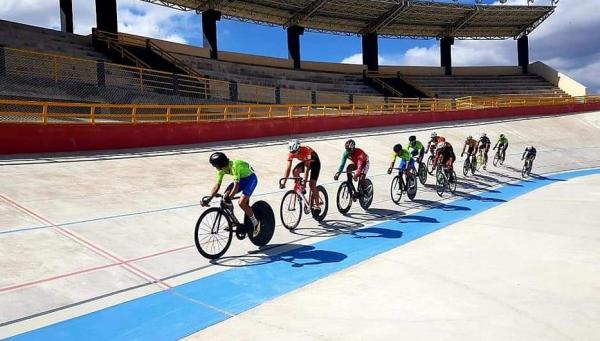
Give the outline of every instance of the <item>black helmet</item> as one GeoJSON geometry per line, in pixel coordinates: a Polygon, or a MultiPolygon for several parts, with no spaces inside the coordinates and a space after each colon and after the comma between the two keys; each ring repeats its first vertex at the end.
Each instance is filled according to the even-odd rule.
{"type": "Polygon", "coordinates": [[[215,152],[210,156],[209,161],[211,165],[217,168],[222,168],[229,164],[229,160],[225,154],[221,152],[215,152]]]}
{"type": "Polygon", "coordinates": [[[345,145],[345,149],[348,151],[353,151],[355,148],[355,141],[351,139],[350,139],[346,141],[345,145]]]}
{"type": "Polygon", "coordinates": [[[403,148],[401,144],[396,144],[393,148],[393,149],[395,153],[399,153],[403,148]]]}
{"type": "Polygon", "coordinates": [[[416,141],[416,136],[413,135],[409,137],[409,142],[411,142],[411,143],[416,141]]]}

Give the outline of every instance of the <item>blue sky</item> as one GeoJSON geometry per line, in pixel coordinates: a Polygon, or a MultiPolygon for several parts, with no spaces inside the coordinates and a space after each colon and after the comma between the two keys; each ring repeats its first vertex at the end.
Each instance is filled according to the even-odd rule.
{"type": "MultiPolygon", "coordinates": [[[[600,0],[560,0],[557,11],[530,35],[530,51],[531,61],[540,60],[556,68],[588,86],[593,93],[600,93],[600,42],[596,32],[600,32],[600,0]]],[[[194,11],[182,12],[137,0],[118,0],[119,31],[189,44],[202,46],[201,18],[194,11]]],[[[286,31],[281,27],[273,27],[223,19],[218,24],[219,50],[287,58],[286,31]]],[[[361,61],[361,42],[360,37],[307,32],[301,38],[301,52],[303,60],[356,63],[361,61]]],[[[500,41],[457,41],[453,47],[453,61],[455,65],[516,65],[516,42],[512,40],[500,41]]],[[[439,65],[439,49],[437,40],[408,40],[379,38],[380,63],[386,65],[439,65]]],[[[55,29],[60,27],[58,0],[1,0],[0,5],[0,18],[55,29]]],[[[75,32],[88,35],[95,24],[95,0],[74,0],[75,32]]],[[[525,5],[527,0],[508,0],[509,4],[525,5]]],[[[535,4],[548,4],[551,0],[535,0],[535,4]]],[[[463,3],[474,3],[474,0],[459,0],[463,3]]],[[[483,0],[485,4],[494,0],[483,0]]]]}

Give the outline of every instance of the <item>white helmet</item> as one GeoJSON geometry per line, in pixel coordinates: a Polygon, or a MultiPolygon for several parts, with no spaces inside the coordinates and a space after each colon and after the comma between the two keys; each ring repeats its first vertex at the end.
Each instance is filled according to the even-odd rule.
{"type": "Polygon", "coordinates": [[[473,138],[470,134],[469,136],[467,136],[466,140],[471,140],[473,138]]]}
{"type": "Polygon", "coordinates": [[[293,153],[297,152],[300,147],[300,141],[296,139],[294,139],[289,141],[289,146],[288,144],[289,150],[292,154],[293,153]]]}
{"type": "Polygon", "coordinates": [[[436,132],[432,132],[431,134],[431,138],[433,138],[437,137],[437,133],[436,132]]]}
{"type": "Polygon", "coordinates": [[[441,149],[445,147],[446,143],[445,142],[441,142],[437,144],[436,149],[441,149]]]}
{"type": "Polygon", "coordinates": [[[486,133],[482,133],[481,136],[481,138],[483,138],[487,137],[487,134],[486,133]]]}

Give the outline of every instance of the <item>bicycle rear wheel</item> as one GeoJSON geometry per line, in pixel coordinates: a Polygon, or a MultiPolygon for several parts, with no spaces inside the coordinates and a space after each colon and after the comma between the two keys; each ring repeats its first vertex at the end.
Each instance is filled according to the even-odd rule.
{"type": "Polygon", "coordinates": [[[397,175],[393,179],[390,186],[390,195],[392,200],[395,204],[399,204],[400,201],[402,197],[403,192],[403,188],[402,180],[401,176],[397,175]]]}
{"type": "Polygon", "coordinates": [[[370,206],[372,202],[374,193],[373,184],[371,180],[367,178],[365,178],[365,179],[359,182],[359,187],[362,194],[359,198],[359,203],[361,207],[365,210],[367,210],[370,206]]]}
{"type": "Polygon", "coordinates": [[[456,190],[457,186],[457,176],[453,169],[449,178],[448,176],[448,187],[451,193],[454,194],[456,190]]]}
{"type": "Polygon", "coordinates": [[[196,247],[200,254],[206,258],[211,259],[216,259],[222,256],[227,250],[231,244],[233,233],[232,223],[228,216],[224,215],[222,211],[218,208],[214,207],[204,211],[197,221],[195,229],[194,238],[196,247]]]}
{"type": "Polygon", "coordinates": [[[328,211],[328,194],[324,187],[320,185],[316,187],[319,194],[319,206],[321,210],[318,215],[313,211],[311,206],[311,212],[313,213],[313,217],[316,221],[320,222],[325,219],[326,216],[328,211]]]}
{"type": "Polygon", "coordinates": [[[342,182],[339,187],[337,192],[336,201],[337,207],[339,212],[343,214],[347,214],[350,209],[352,204],[352,197],[351,197],[347,182],[342,182]]]}
{"type": "Polygon", "coordinates": [[[290,231],[295,229],[298,225],[301,219],[303,209],[301,199],[295,191],[291,190],[285,193],[280,206],[280,216],[283,226],[290,231]]]}
{"type": "MultiPolygon", "coordinates": [[[[270,205],[264,201],[257,201],[252,206],[252,210],[260,224],[257,232],[252,228],[249,229],[248,236],[251,242],[255,245],[260,247],[268,244],[274,233],[275,223],[275,219],[273,211],[270,205]]],[[[246,226],[252,226],[252,224],[247,216],[245,219],[246,226]]]]}

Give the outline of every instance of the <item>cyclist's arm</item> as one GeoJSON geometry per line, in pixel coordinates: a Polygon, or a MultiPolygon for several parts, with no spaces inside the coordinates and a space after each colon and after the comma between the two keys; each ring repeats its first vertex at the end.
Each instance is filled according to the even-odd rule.
{"type": "Polygon", "coordinates": [[[463,155],[465,151],[468,144],[466,142],[463,147],[463,149],[461,153],[461,155],[463,155]]]}
{"type": "Polygon", "coordinates": [[[526,149],[523,154],[522,157],[522,161],[527,153],[527,149],[526,149]]]}
{"type": "Polygon", "coordinates": [[[232,189],[229,193],[227,197],[227,198],[230,202],[232,199],[238,191],[239,189],[239,182],[238,180],[234,180],[234,185],[232,189]]]}
{"type": "Polygon", "coordinates": [[[219,190],[224,176],[224,172],[220,171],[218,171],[217,174],[217,180],[211,191],[211,196],[213,196],[214,197],[216,193],[217,194],[219,190]]]}
{"type": "Polygon", "coordinates": [[[392,157],[392,160],[389,168],[391,169],[394,168],[394,165],[397,158],[397,154],[395,152],[392,157]]]}
{"type": "MultiPolygon", "coordinates": [[[[290,172],[291,170],[292,164],[292,160],[288,160],[287,163],[286,168],[284,172],[284,176],[282,177],[286,178],[289,177],[290,172]]],[[[287,179],[283,181],[285,182],[287,179]]]]}
{"type": "Polygon", "coordinates": [[[344,151],[340,164],[338,168],[338,173],[341,173],[343,170],[345,166],[347,158],[348,158],[348,152],[346,151],[344,151]]]}

